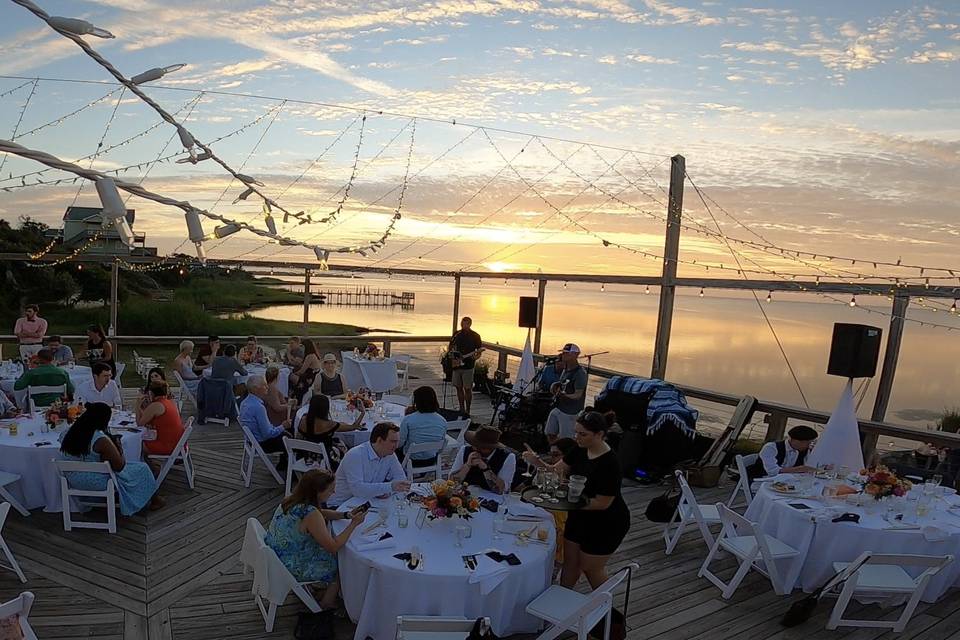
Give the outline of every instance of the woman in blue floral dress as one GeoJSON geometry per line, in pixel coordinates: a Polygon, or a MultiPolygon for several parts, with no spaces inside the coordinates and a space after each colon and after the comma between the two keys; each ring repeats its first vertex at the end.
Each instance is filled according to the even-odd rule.
{"type": "MultiPolygon", "coordinates": [[[[121,514],[125,516],[136,514],[148,505],[153,509],[161,508],[165,502],[156,495],[157,483],[150,468],[145,462],[125,460],[119,438],[115,441],[108,428],[112,413],[111,407],[103,403],[90,403],[62,438],[60,451],[65,460],[88,462],[108,462],[115,475],[121,514]]],[[[86,472],[70,472],[65,475],[71,487],[84,490],[101,491],[106,488],[107,478],[105,474],[86,472]]]]}
{"type": "Polygon", "coordinates": [[[366,512],[357,510],[347,513],[319,508],[333,494],[335,487],[335,475],[315,468],[304,474],[289,497],[284,499],[274,514],[267,531],[265,542],[275,553],[298,582],[310,582],[323,589],[319,603],[323,609],[335,609],[339,586],[336,552],[347,543],[351,534],[363,521],[366,512]],[[351,519],[350,524],[337,536],[332,535],[326,521],[336,519],[351,519]]]}

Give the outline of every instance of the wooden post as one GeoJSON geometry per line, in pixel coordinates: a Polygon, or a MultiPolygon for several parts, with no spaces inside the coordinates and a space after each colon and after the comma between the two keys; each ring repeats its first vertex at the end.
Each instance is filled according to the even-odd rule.
{"type": "Polygon", "coordinates": [[[671,170],[665,243],[656,338],[651,374],[652,378],[665,379],[671,329],[678,259],[685,174],[685,158],[679,154],[671,157],[671,170]]]}
{"type": "Polygon", "coordinates": [[[781,441],[784,437],[788,420],[788,415],[778,412],[772,412],[765,417],[764,421],[768,426],[764,442],[781,441]]]}
{"type": "Polygon", "coordinates": [[[110,330],[109,332],[111,336],[116,335],[118,331],[118,294],[119,272],[119,263],[115,260],[111,266],[110,310],[110,330]]]}
{"type": "Polygon", "coordinates": [[[304,269],[304,286],[303,321],[303,327],[302,331],[304,338],[308,337],[309,331],[309,310],[311,299],[311,271],[308,269],[304,269]]]}
{"type": "Polygon", "coordinates": [[[459,324],[461,281],[461,275],[454,275],[454,296],[453,305],[452,328],[451,335],[456,333],[458,330],[459,324]]]}
{"type": "Polygon", "coordinates": [[[876,422],[884,421],[893,385],[898,360],[906,314],[910,299],[909,295],[895,294],[887,339],[879,384],[871,419],[876,422]]]}
{"type": "Polygon", "coordinates": [[[540,278],[538,285],[538,301],[536,327],[534,336],[533,353],[538,354],[540,353],[543,328],[543,321],[545,294],[547,280],[540,278]]]}

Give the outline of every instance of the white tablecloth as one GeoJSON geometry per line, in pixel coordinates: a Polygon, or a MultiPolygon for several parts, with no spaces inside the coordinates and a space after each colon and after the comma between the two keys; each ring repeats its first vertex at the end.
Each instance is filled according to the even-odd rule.
{"type": "MultiPolygon", "coordinates": [[[[764,482],[745,514],[749,520],[760,523],[761,530],[802,551],[806,549],[799,559],[777,563],[788,589],[798,586],[808,593],[815,590],[834,574],[833,562],[851,562],[866,550],[878,553],[937,555],[957,554],[960,544],[960,511],[947,511],[947,505],[960,503],[960,498],[949,496],[935,502],[930,514],[917,523],[921,529],[889,529],[892,525],[885,519],[886,507],[878,505],[867,509],[846,503],[827,503],[820,500],[786,497],[773,492],[764,482]],[[931,541],[925,537],[922,527],[933,525],[947,533],[947,540],[931,541]],[[846,512],[860,514],[860,523],[830,521],[837,516],[846,512]],[[802,503],[812,508],[807,511],[791,507],[788,503],[802,503]]],[[[930,582],[923,596],[925,602],[937,601],[949,587],[960,586],[960,562],[954,561],[943,569],[930,582]]],[[[821,486],[818,482],[811,494],[819,494],[821,486]]]]}
{"type": "Polygon", "coordinates": [[[396,360],[389,358],[381,360],[367,360],[363,358],[358,358],[351,354],[343,355],[342,374],[346,381],[348,388],[354,390],[365,387],[372,392],[383,393],[395,389],[399,383],[396,360]]]}
{"type": "MultiPolygon", "coordinates": [[[[22,374],[22,367],[16,366],[4,365],[0,370],[0,389],[13,396],[19,407],[25,407],[26,394],[26,390],[14,391],[14,385],[16,381],[22,374]]],[[[66,366],[62,368],[67,372],[75,388],[84,383],[92,380],[92,372],[90,366],[80,365],[76,365],[72,367],[66,366]]]]}
{"type": "MultiPolygon", "coordinates": [[[[349,449],[370,440],[370,431],[377,422],[388,421],[398,425],[404,416],[405,406],[387,402],[382,404],[385,411],[384,416],[380,416],[375,408],[367,409],[361,430],[341,431],[336,434],[349,449]]],[[[331,400],[331,408],[330,419],[338,422],[351,423],[356,419],[356,413],[346,409],[346,401],[341,399],[331,400]]],[[[298,428],[301,418],[306,415],[309,408],[309,403],[298,409],[293,422],[294,427],[298,428]]]]}
{"type": "MultiPolygon", "coordinates": [[[[419,508],[406,507],[410,526],[399,529],[393,500],[374,500],[374,507],[394,511],[377,533],[388,531],[397,539],[394,547],[363,551],[356,550],[362,531],[379,518],[379,513],[371,512],[338,554],[342,593],[349,617],[357,624],[355,639],[394,640],[396,631],[395,623],[397,615],[428,615],[473,618],[490,616],[494,634],[502,637],[518,633],[535,633],[541,622],[525,612],[525,607],[550,585],[553,566],[555,535],[552,516],[544,511],[540,526],[549,531],[548,544],[530,543],[523,547],[517,546],[515,536],[504,534],[501,540],[492,540],[494,514],[482,509],[469,520],[473,535],[464,541],[462,548],[455,546],[455,527],[460,520],[428,522],[417,528],[416,515],[419,508]],[[508,554],[514,552],[523,564],[507,569],[505,579],[485,595],[481,594],[481,584],[469,582],[471,574],[464,566],[462,555],[479,554],[492,549],[508,554]],[[416,545],[423,554],[423,570],[411,571],[395,554],[409,552],[416,545]]],[[[500,500],[502,497],[480,491],[481,496],[500,500]]],[[[341,531],[345,523],[334,521],[335,531],[341,531]]],[[[347,502],[341,509],[351,508],[355,503],[347,502]]]]}
{"type": "MultiPolygon", "coordinates": [[[[28,509],[43,507],[46,512],[61,512],[59,475],[52,459],[60,457],[58,439],[67,429],[66,424],[53,431],[41,433],[42,418],[21,417],[16,419],[0,420],[0,470],[20,475],[20,481],[7,487],[15,498],[28,509]],[[10,436],[9,425],[15,422],[18,426],[18,436],[10,436]],[[34,446],[39,442],[50,442],[43,446],[34,446]]],[[[142,432],[132,433],[120,429],[124,427],[136,428],[133,414],[126,412],[114,412],[110,427],[121,436],[124,456],[129,461],[141,460],[142,432]]]]}
{"type": "MultiPolygon", "coordinates": [[[[248,373],[246,376],[235,374],[234,376],[235,384],[245,384],[251,375],[265,376],[267,367],[268,366],[255,364],[243,366],[248,373]]],[[[285,395],[288,388],[289,380],[289,376],[291,372],[291,368],[284,365],[271,365],[278,366],[279,371],[278,378],[278,388],[285,395]]],[[[203,370],[203,375],[208,377],[212,374],[209,367],[203,370]]]]}

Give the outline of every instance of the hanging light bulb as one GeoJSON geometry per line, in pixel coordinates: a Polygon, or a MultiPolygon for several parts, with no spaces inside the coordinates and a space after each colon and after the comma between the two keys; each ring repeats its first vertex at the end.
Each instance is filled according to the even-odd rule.
{"type": "Polygon", "coordinates": [[[536,281],[531,281],[531,287],[535,286],[536,285],[536,281]]]}
{"type": "Polygon", "coordinates": [[[138,85],[159,79],[168,73],[176,71],[186,66],[183,62],[178,64],[171,65],[164,67],[155,67],[132,77],[131,82],[136,85],[138,85]]]}
{"type": "Polygon", "coordinates": [[[857,306],[857,302],[855,296],[856,295],[852,296],[848,304],[849,304],[850,307],[855,307],[857,306]]]}
{"type": "Polygon", "coordinates": [[[563,285],[563,288],[566,289],[568,283],[565,281],[563,285]]]}
{"type": "Polygon", "coordinates": [[[705,296],[704,290],[702,286],[699,292],[699,297],[702,298],[705,296]]]}
{"type": "Polygon", "coordinates": [[[206,261],[206,255],[203,246],[203,241],[205,237],[200,219],[199,212],[195,209],[191,209],[185,213],[185,218],[188,230],[188,234],[189,240],[195,244],[198,257],[202,263],[206,261]]]}
{"type": "Polygon", "coordinates": [[[480,278],[479,277],[477,282],[479,286],[480,285],[482,284],[482,279],[480,278]]]}
{"type": "Polygon", "coordinates": [[[425,282],[425,277],[423,276],[421,276],[421,282],[425,282]]]}
{"type": "Polygon", "coordinates": [[[950,313],[954,313],[954,315],[957,311],[957,301],[955,298],[950,308],[950,313]]]}
{"type": "Polygon", "coordinates": [[[48,24],[58,30],[73,34],[78,36],[89,35],[107,39],[116,37],[111,32],[97,27],[87,21],[81,19],[58,16],[52,16],[48,18],[48,24]]]}
{"type": "Polygon", "coordinates": [[[768,303],[772,302],[772,292],[773,291],[769,292],[766,298],[766,302],[768,303]]]}
{"type": "Polygon", "coordinates": [[[185,274],[185,270],[182,268],[180,268],[178,272],[180,276],[183,276],[185,274]]]}
{"type": "Polygon", "coordinates": [[[602,283],[600,289],[601,292],[605,291],[605,284],[602,283]]]}
{"type": "Polygon", "coordinates": [[[505,287],[507,284],[507,279],[505,278],[503,283],[505,287]]]}
{"type": "Polygon", "coordinates": [[[78,264],[77,267],[78,271],[82,271],[83,267],[83,265],[82,264],[78,264]]]}
{"type": "Polygon", "coordinates": [[[233,234],[241,230],[241,227],[237,224],[233,223],[229,223],[224,225],[215,227],[214,232],[214,236],[219,239],[221,239],[233,234]]]}
{"type": "Polygon", "coordinates": [[[645,294],[650,294],[650,289],[649,285],[646,285],[645,288],[645,294]]]}

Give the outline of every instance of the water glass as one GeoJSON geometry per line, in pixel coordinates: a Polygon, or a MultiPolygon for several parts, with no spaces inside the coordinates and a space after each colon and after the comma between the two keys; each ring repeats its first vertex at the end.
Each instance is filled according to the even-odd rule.
{"type": "Polygon", "coordinates": [[[466,525],[457,525],[455,529],[456,539],[455,546],[459,547],[463,547],[463,541],[468,537],[467,533],[468,533],[466,525]]]}
{"type": "Polygon", "coordinates": [[[937,473],[932,475],[930,480],[934,485],[935,486],[941,486],[943,479],[943,478],[942,474],[937,473]]]}
{"type": "Polygon", "coordinates": [[[407,528],[408,524],[408,514],[404,511],[399,511],[397,518],[398,528],[407,528]]]}
{"type": "Polygon", "coordinates": [[[493,520],[493,540],[502,540],[502,534],[506,527],[506,512],[502,510],[496,513],[493,520]]]}

